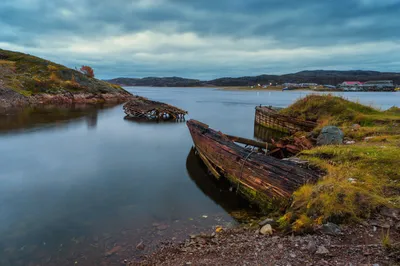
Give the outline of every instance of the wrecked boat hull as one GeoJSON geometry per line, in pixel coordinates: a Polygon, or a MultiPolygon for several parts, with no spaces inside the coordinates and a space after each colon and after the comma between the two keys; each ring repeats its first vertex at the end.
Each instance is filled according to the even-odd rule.
{"type": "Polygon", "coordinates": [[[278,113],[278,111],[270,107],[264,106],[257,106],[255,113],[255,123],[262,126],[276,130],[287,133],[292,134],[299,131],[304,131],[308,132],[313,130],[317,125],[317,123],[310,121],[304,121],[297,119],[284,115],[278,113]]]}
{"type": "Polygon", "coordinates": [[[234,143],[230,138],[220,132],[210,129],[207,125],[195,120],[188,120],[187,124],[194,142],[195,147],[203,161],[216,178],[225,177],[232,183],[236,185],[233,187],[239,191],[250,200],[256,203],[263,209],[275,209],[279,206],[286,206],[289,202],[293,192],[303,184],[315,182],[319,176],[316,172],[301,167],[293,162],[281,160],[268,156],[254,152],[234,143]]]}
{"type": "Polygon", "coordinates": [[[131,119],[141,121],[145,120],[150,121],[184,121],[185,116],[188,112],[174,106],[164,103],[150,100],[144,97],[139,96],[135,96],[133,99],[126,103],[123,107],[127,119],[131,119]]]}

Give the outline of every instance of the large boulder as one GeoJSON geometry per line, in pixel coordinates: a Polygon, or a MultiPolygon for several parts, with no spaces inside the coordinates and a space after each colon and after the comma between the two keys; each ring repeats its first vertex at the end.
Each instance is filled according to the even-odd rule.
{"type": "Polygon", "coordinates": [[[320,134],[317,139],[317,145],[333,145],[342,144],[343,142],[344,134],[338,127],[334,126],[327,126],[322,129],[322,130],[320,134]]]}

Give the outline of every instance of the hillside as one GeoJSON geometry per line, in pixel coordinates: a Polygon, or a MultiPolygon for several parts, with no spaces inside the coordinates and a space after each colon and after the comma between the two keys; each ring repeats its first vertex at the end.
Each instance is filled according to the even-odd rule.
{"type": "Polygon", "coordinates": [[[235,78],[227,77],[205,81],[175,77],[167,78],[157,78],[153,77],[147,78],[120,78],[109,80],[110,83],[131,86],[145,86],[168,87],[221,86],[250,86],[258,84],[263,84],[276,83],[280,84],[285,83],[312,83],[336,85],[345,81],[358,80],[358,81],[381,80],[393,80],[395,84],[400,84],[400,73],[355,70],[351,71],[313,70],[315,71],[303,71],[295,73],[282,75],[270,75],[248,76],[235,78]]]}
{"type": "Polygon", "coordinates": [[[108,80],[108,82],[124,86],[143,86],[166,87],[195,87],[204,86],[204,82],[194,79],[189,79],[177,77],[163,77],[159,78],[155,77],[148,77],[144,78],[119,78],[108,80]]]}
{"type": "Polygon", "coordinates": [[[113,84],[93,78],[88,77],[80,72],[52,62],[30,55],[0,49],[0,108],[4,108],[34,104],[45,104],[50,103],[54,104],[65,103],[90,103],[110,101],[123,101],[131,97],[131,94],[124,90],[118,85],[113,84]]]}

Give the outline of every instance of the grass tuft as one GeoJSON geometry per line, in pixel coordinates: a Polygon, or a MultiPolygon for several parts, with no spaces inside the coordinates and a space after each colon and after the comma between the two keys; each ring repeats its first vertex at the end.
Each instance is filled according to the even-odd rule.
{"type": "Polygon", "coordinates": [[[400,108],[393,107],[386,111],[382,111],[337,97],[331,96],[311,95],[298,101],[280,112],[293,117],[317,121],[319,125],[316,134],[324,125],[337,125],[345,132],[345,137],[357,140],[355,145],[322,146],[301,152],[299,157],[324,170],[326,174],[317,184],[307,184],[299,188],[293,195],[293,201],[289,210],[290,218],[282,216],[282,225],[291,225],[293,231],[301,231],[313,225],[329,221],[339,223],[355,221],[367,218],[380,207],[400,208],[400,108]],[[362,127],[353,128],[352,124],[358,124],[362,127]]]}

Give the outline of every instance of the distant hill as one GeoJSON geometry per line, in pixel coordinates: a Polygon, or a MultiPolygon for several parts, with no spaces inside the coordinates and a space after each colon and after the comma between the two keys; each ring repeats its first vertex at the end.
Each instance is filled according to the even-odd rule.
{"type": "Polygon", "coordinates": [[[194,79],[189,79],[177,77],[160,77],[162,78],[154,77],[148,77],[144,78],[119,78],[108,80],[108,82],[124,86],[143,86],[166,87],[189,87],[204,86],[204,82],[194,79]]]}
{"type": "Polygon", "coordinates": [[[396,84],[400,84],[400,73],[369,71],[358,70],[344,71],[322,70],[315,70],[311,71],[303,71],[291,74],[277,75],[270,75],[248,76],[235,78],[227,77],[204,81],[193,79],[188,79],[177,77],[169,77],[159,78],[155,77],[141,78],[118,78],[107,81],[114,84],[126,86],[143,86],[166,87],[187,87],[210,86],[250,86],[258,84],[263,84],[276,83],[280,84],[285,83],[312,83],[336,85],[345,81],[392,80],[396,84]]]}
{"type": "Polygon", "coordinates": [[[0,109],[19,106],[23,106],[31,104],[55,104],[78,103],[91,103],[111,101],[123,101],[133,96],[118,85],[117,85],[89,77],[76,70],[70,69],[66,67],[31,55],[15,52],[0,49],[0,109]]]}

